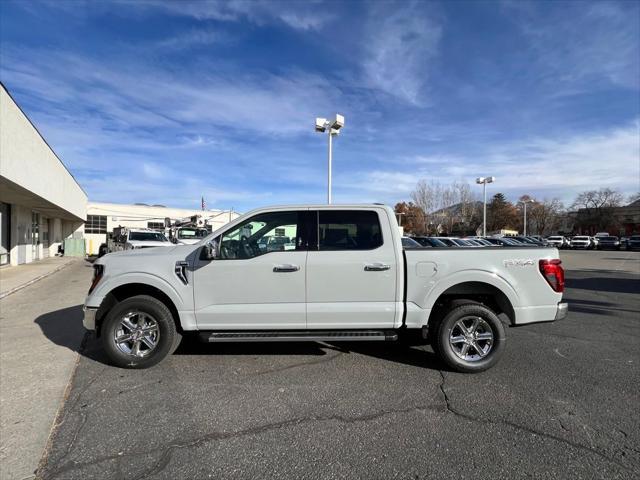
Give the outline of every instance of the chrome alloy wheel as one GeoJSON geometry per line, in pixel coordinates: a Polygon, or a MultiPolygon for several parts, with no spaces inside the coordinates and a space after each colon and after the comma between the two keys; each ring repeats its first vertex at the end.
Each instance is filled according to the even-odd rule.
{"type": "Polygon", "coordinates": [[[157,322],[150,314],[139,311],[132,311],[125,314],[120,320],[120,322],[114,333],[114,340],[117,348],[123,353],[135,357],[141,358],[146,356],[157,347],[160,336],[159,326],[157,322]]]}
{"type": "Polygon", "coordinates": [[[464,361],[475,362],[484,359],[490,352],[493,346],[494,340],[493,332],[490,326],[483,318],[476,316],[467,316],[457,321],[452,328],[449,339],[450,346],[455,354],[464,361]]]}

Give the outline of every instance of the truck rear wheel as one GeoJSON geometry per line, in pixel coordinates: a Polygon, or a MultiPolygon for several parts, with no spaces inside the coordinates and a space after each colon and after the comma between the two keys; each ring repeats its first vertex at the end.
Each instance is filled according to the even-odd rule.
{"type": "Polygon", "coordinates": [[[459,372],[472,373],[486,370],[494,365],[499,359],[503,353],[505,341],[505,331],[501,321],[492,310],[481,304],[472,302],[461,304],[457,300],[451,309],[438,324],[433,346],[436,352],[449,367],[459,372]]]}
{"type": "Polygon", "coordinates": [[[164,303],[153,297],[145,295],[138,295],[124,300],[113,307],[108,314],[102,329],[101,338],[104,350],[114,365],[124,368],[148,368],[158,363],[175,350],[179,342],[180,336],[177,332],[171,312],[164,303]]]}

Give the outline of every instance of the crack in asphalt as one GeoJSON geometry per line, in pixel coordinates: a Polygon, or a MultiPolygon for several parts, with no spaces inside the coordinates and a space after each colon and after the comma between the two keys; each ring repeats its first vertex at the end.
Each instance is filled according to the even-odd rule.
{"type": "MultiPolygon", "coordinates": [[[[116,460],[116,478],[123,478],[122,461],[128,457],[138,457],[142,455],[153,455],[159,453],[158,460],[149,468],[132,478],[136,480],[143,480],[162,472],[170,463],[175,451],[182,449],[194,448],[210,442],[261,434],[267,432],[296,426],[312,422],[328,422],[335,421],[343,423],[355,423],[372,421],[388,415],[430,411],[443,411],[472,422],[493,425],[502,425],[568,445],[576,449],[594,454],[626,471],[634,471],[629,467],[619,462],[615,459],[593,448],[566,439],[505,420],[496,420],[480,418],[458,411],[453,405],[451,398],[446,388],[446,377],[443,371],[439,371],[441,379],[439,386],[444,402],[444,407],[440,405],[424,405],[398,409],[384,410],[370,414],[353,417],[346,417],[339,415],[316,416],[298,417],[235,431],[213,431],[187,441],[174,440],[167,445],[161,445],[148,450],[122,452],[98,457],[88,462],[81,463],[72,461],[62,464],[62,462],[68,455],[76,438],[86,423],[86,416],[84,421],[74,434],[74,440],[63,457],[55,463],[61,466],[52,468],[43,478],[53,479],[67,472],[99,464],[107,461],[116,460]]],[[[636,450],[625,445],[624,450],[636,450]]],[[[322,359],[327,362],[339,355],[335,355],[329,359],[322,359]]],[[[564,430],[570,431],[565,425],[561,425],[564,430]]],[[[87,390],[86,386],[79,396],[87,390]]]]}
{"type": "Polygon", "coordinates": [[[119,453],[102,456],[88,462],[70,462],[53,469],[49,473],[44,475],[43,478],[53,479],[64,473],[82,468],[99,464],[106,461],[153,454],[160,452],[159,460],[149,469],[132,478],[136,480],[141,480],[162,471],[168,465],[175,450],[186,448],[192,448],[213,441],[223,440],[261,434],[266,432],[300,425],[313,422],[328,422],[335,421],[343,423],[357,423],[373,421],[388,415],[417,412],[438,411],[443,411],[440,405],[424,405],[398,409],[384,410],[374,413],[353,417],[346,417],[339,415],[316,416],[300,417],[267,424],[236,431],[225,432],[213,431],[185,442],[174,441],[168,445],[163,445],[147,450],[119,453]]]}
{"type": "MultiPolygon", "coordinates": [[[[472,422],[490,425],[504,425],[522,431],[558,442],[566,444],[574,448],[592,453],[607,461],[612,463],[626,471],[633,472],[632,468],[620,463],[615,459],[591,447],[574,442],[570,440],[537,430],[533,428],[517,424],[507,420],[501,419],[497,420],[475,417],[471,415],[460,412],[453,407],[449,396],[445,388],[446,378],[443,371],[439,371],[442,380],[439,385],[440,390],[443,396],[445,403],[447,412],[472,422]]],[[[563,424],[561,427],[567,431],[563,424]]]]}

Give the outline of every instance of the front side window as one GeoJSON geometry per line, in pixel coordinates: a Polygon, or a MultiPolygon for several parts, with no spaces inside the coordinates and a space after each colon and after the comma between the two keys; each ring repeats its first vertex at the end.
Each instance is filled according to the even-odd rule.
{"type": "Polygon", "coordinates": [[[234,227],[222,235],[219,248],[219,255],[221,259],[250,259],[267,253],[300,250],[306,250],[306,243],[303,233],[305,229],[304,222],[307,212],[299,211],[284,211],[259,214],[234,227]]]}
{"type": "Polygon", "coordinates": [[[347,250],[370,250],[380,247],[383,243],[381,229],[377,213],[373,211],[359,210],[320,210],[318,216],[319,250],[324,251],[347,250]]]}

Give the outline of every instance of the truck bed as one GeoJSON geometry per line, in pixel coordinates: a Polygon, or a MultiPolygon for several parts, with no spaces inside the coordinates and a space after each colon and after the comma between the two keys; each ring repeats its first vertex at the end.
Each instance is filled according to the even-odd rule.
{"type": "Polygon", "coordinates": [[[406,311],[404,323],[408,328],[418,327],[426,323],[424,316],[428,316],[440,298],[463,297],[470,292],[484,291],[501,299],[500,309],[508,317],[510,322],[515,325],[554,320],[563,294],[554,291],[542,275],[539,268],[539,260],[560,259],[557,248],[541,247],[495,247],[461,248],[450,247],[442,248],[410,248],[402,250],[405,261],[405,299],[406,311]]]}

